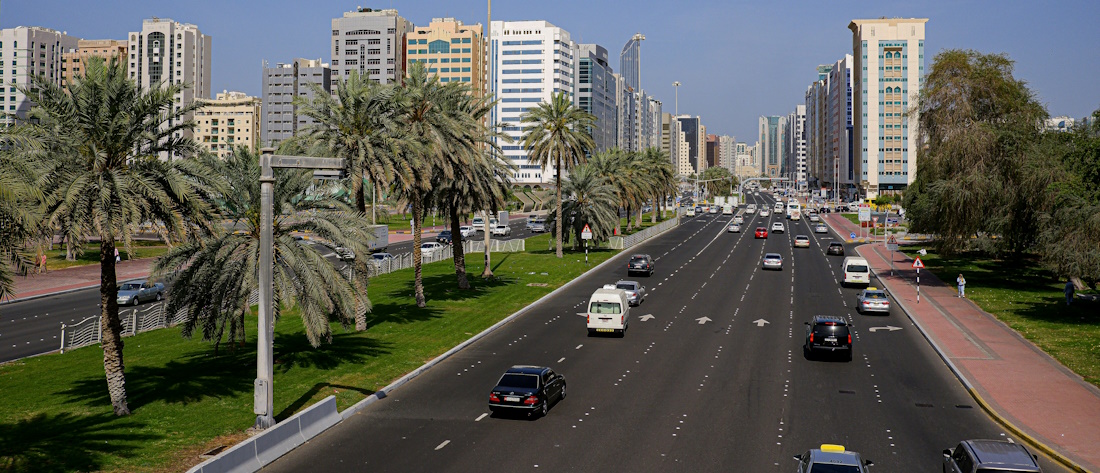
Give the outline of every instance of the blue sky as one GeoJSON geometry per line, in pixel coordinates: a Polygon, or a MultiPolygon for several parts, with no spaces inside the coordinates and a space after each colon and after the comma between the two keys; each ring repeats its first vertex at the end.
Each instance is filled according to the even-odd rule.
{"type": "MultiPolygon", "coordinates": [[[[1085,116],[1100,107],[1100,2],[1093,0],[1035,1],[795,1],[683,0],[673,1],[543,0],[497,0],[493,5],[494,20],[546,20],[569,31],[575,41],[602,44],[612,55],[616,71],[620,48],[636,32],[644,33],[642,87],[663,101],[666,112],[674,109],[673,81],[680,81],[679,112],[701,116],[710,133],[734,135],[739,141],[754,142],[758,116],[787,114],[800,102],[818,64],[832,63],[851,51],[851,32],[846,28],[852,18],[927,17],[926,64],[931,65],[932,55],[944,49],[957,48],[1003,53],[1016,61],[1016,77],[1025,80],[1052,115],[1085,116]]],[[[70,1],[48,0],[9,0],[0,4],[0,27],[44,26],[87,39],[124,39],[129,31],[139,31],[143,19],[155,16],[198,25],[203,32],[213,37],[213,91],[236,90],[259,96],[261,85],[261,61],[286,62],[296,57],[330,59],[330,20],[358,7],[395,8],[416,25],[425,25],[434,17],[454,17],[468,23],[486,23],[486,0],[358,0],[341,2],[328,0],[224,0],[154,1],[124,0],[70,1]]]]}

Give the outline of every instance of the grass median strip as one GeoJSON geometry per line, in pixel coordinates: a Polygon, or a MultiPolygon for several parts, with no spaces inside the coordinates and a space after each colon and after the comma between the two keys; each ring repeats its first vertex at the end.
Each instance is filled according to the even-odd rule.
{"type": "MultiPolygon", "coordinates": [[[[1036,258],[1026,257],[1018,261],[1000,260],[975,253],[967,253],[946,257],[930,251],[921,258],[926,267],[946,284],[953,287],[958,274],[963,274],[966,279],[966,295],[985,311],[993,315],[1090,383],[1100,387],[1100,314],[1100,303],[1087,301],[1075,301],[1073,305],[1066,306],[1063,290],[1065,282],[1041,267],[1036,258]]],[[[911,258],[917,256],[915,251],[906,250],[911,258]]]]}
{"type": "MultiPolygon", "coordinates": [[[[113,417],[103,374],[102,351],[95,346],[0,365],[0,382],[4,395],[0,410],[0,467],[7,471],[181,471],[200,461],[200,453],[241,440],[255,418],[251,412],[255,369],[255,316],[251,317],[247,341],[232,352],[223,341],[219,356],[214,356],[212,343],[183,339],[175,327],[124,338],[128,396],[133,416],[113,417]]],[[[546,234],[528,240],[528,253],[493,253],[494,281],[478,279],[483,263],[481,253],[467,254],[467,268],[475,288],[469,292],[457,289],[451,259],[423,267],[428,308],[418,309],[413,301],[412,269],[372,278],[368,291],[375,310],[368,331],[358,333],[335,326],[333,343],[315,349],[308,345],[300,320],[291,309],[275,325],[275,413],[279,421],[330,395],[335,395],[341,411],[396,379],[617,254],[608,250],[590,251],[590,266],[584,265],[584,252],[568,252],[562,261],[544,249],[546,234]]]]}

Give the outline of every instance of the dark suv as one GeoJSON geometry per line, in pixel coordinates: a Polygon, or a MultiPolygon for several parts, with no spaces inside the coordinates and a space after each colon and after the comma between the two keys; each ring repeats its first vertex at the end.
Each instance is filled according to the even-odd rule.
{"type": "Polygon", "coordinates": [[[635,273],[644,273],[648,276],[652,276],[654,269],[654,261],[651,256],[644,254],[638,254],[631,256],[631,257],[628,263],[628,275],[632,275],[635,273]]]}
{"type": "Polygon", "coordinates": [[[818,353],[839,353],[848,361],[852,360],[853,352],[851,335],[850,330],[853,326],[847,323],[843,318],[836,316],[816,315],[810,322],[806,322],[806,338],[804,347],[804,354],[808,359],[812,358],[818,353]]]}
{"type": "Polygon", "coordinates": [[[943,473],[967,473],[993,471],[1002,472],[1019,472],[1038,473],[1042,471],[1034,457],[1023,445],[1001,440],[964,440],[953,449],[944,449],[943,473]]]}

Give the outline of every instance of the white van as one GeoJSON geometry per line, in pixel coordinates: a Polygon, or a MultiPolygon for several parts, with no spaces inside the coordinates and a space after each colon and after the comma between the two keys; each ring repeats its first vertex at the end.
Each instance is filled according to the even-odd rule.
{"type": "Polygon", "coordinates": [[[614,333],[624,337],[629,323],[629,314],[630,308],[626,292],[620,289],[612,289],[602,288],[596,290],[591,296],[587,312],[587,327],[589,336],[599,333],[614,333]]]}
{"type": "Polygon", "coordinates": [[[868,286],[870,282],[870,270],[869,265],[866,259],[859,257],[846,257],[843,261],[842,265],[843,277],[842,285],[857,285],[868,286]]]}

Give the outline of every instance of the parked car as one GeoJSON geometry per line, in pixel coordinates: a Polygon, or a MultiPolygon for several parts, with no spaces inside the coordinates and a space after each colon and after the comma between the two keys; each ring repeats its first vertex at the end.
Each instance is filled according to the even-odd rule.
{"type": "Polygon", "coordinates": [[[552,402],[559,402],[566,397],[566,381],[564,376],[556,373],[552,369],[545,367],[522,365],[517,365],[508,369],[492,389],[489,395],[489,408],[493,413],[512,412],[520,412],[530,415],[536,414],[540,416],[546,415],[552,402]]]}
{"type": "Polygon", "coordinates": [[[628,271],[628,275],[636,273],[644,273],[651,277],[654,270],[654,261],[652,257],[646,254],[636,254],[631,256],[627,266],[628,271]]]}
{"type": "Polygon", "coordinates": [[[625,280],[621,280],[612,285],[608,288],[623,290],[627,295],[627,300],[630,305],[637,306],[644,302],[646,295],[646,291],[644,287],[640,282],[625,280]]]}
{"type": "Polygon", "coordinates": [[[164,297],[165,286],[161,283],[153,283],[147,280],[134,280],[123,283],[119,287],[116,302],[120,305],[138,305],[144,301],[161,301],[164,297]]]}
{"type": "Polygon", "coordinates": [[[506,225],[497,225],[491,228],[491,236],[510,236],[511,232],[510,226],[506,225]]]}
{"type": "Polygon", "coordinates": [[[422,257],[431,257],[436,253],[442,250],[446,246],[437,242],[427,242],[421,244],[421,253],[422,257]]]}
{"type": "Polygon", "coordinates": [[[833,255],[837,255],[844,256],[844,247],[842,243],[838,242],[831,242],[826,250],[826,254],[833,255]]]}
{"type": "Polygon", "coordinates": [[[944,473],[1006,472],[1020,472],[1041,473],[1041,469],[1037,462],[1037,457],[1029,452],[1023,445],[1002,440],[966,440],[961,442],[953,449],[943,449],[943,462],[942,469],[944,473]]]}
{"type": "Polygon", "coordinates": [[[768,231],[766,227],[756,227],[755,232],[755,238],[760,239],[766,239],[768,236],[768,231]]]}
{"type": "Polygon", "coordinates": [[[811,449],[800,455],[794,455],[794,459],[799,461],[798,473],[816,473],[820,472],[841,473],[866,473],[869,466],[873,466],[873,462],[869,460],[864,461],[858,452],[847,451],[843,445],[822,444],[819,449],[811,449]]]}
{"type": "Polygon", "coordinates": [[[857,296],[856,303],[857,313],[876,312],[889,314],[890,302],[886,292],[875,287],[868,287],[860,292],[857,296]]]}
{"type": "Polygon", "coordinates": [[[809,359],[820,353],[841,354],[847,361],[851,361],[853,356],[852,341],[850,330],[853,326],[847,323],[841,316],[815,315],[811,321],[805,323],[806,327],[806,336],[803,348],[805,357],[809,359]]]}
{"type": "Polygon", "coordinates": [[[793,247],[798,248],[809,248],[810,244],[810,240],[808,236],[804,235],[797,235],[794,239],[793,243],[793,247]]]}

